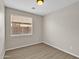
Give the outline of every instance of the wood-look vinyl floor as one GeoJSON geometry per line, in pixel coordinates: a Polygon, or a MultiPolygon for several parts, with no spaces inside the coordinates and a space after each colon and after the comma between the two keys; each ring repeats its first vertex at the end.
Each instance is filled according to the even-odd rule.
{"type": "Polygon", "coordinates": [[[77,58],[68,54],[63,52],[59,50],[49,46],[45,44],[41,43],[42,44],[38,44],[27,47],[17,49],[9,51],[6,52],[5,57],[4,59],[79,59],[79,58],[77,58]]]}

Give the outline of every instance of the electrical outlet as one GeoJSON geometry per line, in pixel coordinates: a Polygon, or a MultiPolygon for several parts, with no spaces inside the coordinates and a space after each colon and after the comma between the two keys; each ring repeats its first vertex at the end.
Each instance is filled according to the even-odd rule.
{"type": "Polygon", "coordinates": [[[71,45],[70,47],[71,51],[73,48],[71,45]]]}

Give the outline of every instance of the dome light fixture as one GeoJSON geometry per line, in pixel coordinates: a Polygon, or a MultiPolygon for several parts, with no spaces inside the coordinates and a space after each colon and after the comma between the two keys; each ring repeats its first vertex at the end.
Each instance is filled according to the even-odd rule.
{"type": "Polygon", "coordinates": [[[36,0],[37,4],[39,5],[43,5],[44,4],[44,0],[36,0]]]}

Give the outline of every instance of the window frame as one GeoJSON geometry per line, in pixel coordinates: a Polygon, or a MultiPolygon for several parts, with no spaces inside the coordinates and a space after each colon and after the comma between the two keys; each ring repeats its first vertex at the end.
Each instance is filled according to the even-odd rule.
{"type": "Polygon", "coordinates": [[[10,33],[11,35],[9,36],[27,36],[25,35],[29,36],[27,35],[32,35],[33,31],[33,21],[32,17],[28,17],[23,15],[16,14],[12,13],[14,14],[10,14],[10,33]],[[11,27],[12,21],[11,22],[12,15],[16,15],[29,18],[32,20],[31,26],[32,24],[31,33],[27,34],[28,33],[24,34],[26,33],[22,34],[24,33],[20,34],[13,34],[11,33],[12,31],[11,27]]]}

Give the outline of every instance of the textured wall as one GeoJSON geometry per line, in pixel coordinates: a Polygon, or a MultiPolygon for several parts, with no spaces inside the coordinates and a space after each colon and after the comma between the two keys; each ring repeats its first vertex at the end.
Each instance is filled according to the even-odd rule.
{"type": "Polygon", "coordinates": [[[42,26],[42,18],[44,17],[37,15],[26,12],[21,11],[9,8],[6,8],[6,50],[14,49],[17,48],[26,46],[34,44],[39,43],[42,41],[42,28],[41,30],[42,26]],[[18,36],[10,36],[10,29],[11,31],[10,26],[10,15],[13,14],[17,14],[22,15],[27,17],[31,17],[33,20],[32,19],[33,23],[33,31],[32,35],[28,35],[18,36]]]}
{"type": "Polygon", "coordinates": [[[0,0],[0,59],[3,59],[4,54],[5,50],[4,52],[4,47],[5,35],[5,26],[4,21],[5,23],[4,18],[4,5],[2,0],[0,0]]]}
{"type": "Polygon", "coordinates": [[[69,53],[78,57],[79,57],[79,2],[76,3],[72,5],[57,11],[47,15],[44,17],[44,28],[43,26],[44,32],[44,42],[50,45],[60,49],[69,53]]]}

